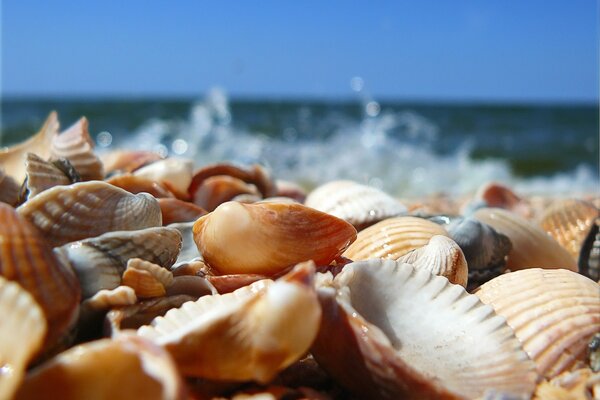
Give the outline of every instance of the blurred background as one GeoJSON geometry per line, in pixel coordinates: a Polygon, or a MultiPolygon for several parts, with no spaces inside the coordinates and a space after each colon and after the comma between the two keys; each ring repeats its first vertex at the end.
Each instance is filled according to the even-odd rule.
{"type": "Polygon", "coordinates": [[[382,188],[396,195],[415,196],[440,192],[463,194],[490,180],[504,182],[525,193],[599,192],[598,3],[591,0],[553,1],[477,1],[283,2],[279,1],[223,2],[136,0],[106,2],[3,0],[1,4],[1,94],[0,147],[16,143],[37,131],[50,111],[57,110],[63,129],[86,115],[99,152],[121,147],[153,150],[163,154],[194,158],[198,166],[216,161],[257,162],[270,166],[277,177],[312,186],[331,179],[349,178],[382,188]]]}

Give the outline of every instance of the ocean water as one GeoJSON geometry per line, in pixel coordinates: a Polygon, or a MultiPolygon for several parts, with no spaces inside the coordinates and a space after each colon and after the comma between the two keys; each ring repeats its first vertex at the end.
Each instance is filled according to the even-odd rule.
{"type": "Polygon", "coordinates": [[[547,194],[600,193],[599,170],[599,118],[597,105],[507,105],[377,102],[371,99],[344,101],[229,99],[221,90],[213,90],[203,98],[174,100],[156,99],[130,100],[108,100],[100,99],[66,100],[3,99],[0,142],[3,147],[21,141],[38,129],[49,112],[56,109],[63,129],[82,116],[87,116],[99,153],[120,147],[153,150],[163,154],[193,158],[198,166],[224,160],[242,163],[260,163],[269,167],[277,178],[295,181],[309,188],[332,179],[351,179],[379,187],[397,196],[419,196],[442,192],[458,195],[474,191],[483,183],[493,180],[507,184],[524,194],[547,194]]]}

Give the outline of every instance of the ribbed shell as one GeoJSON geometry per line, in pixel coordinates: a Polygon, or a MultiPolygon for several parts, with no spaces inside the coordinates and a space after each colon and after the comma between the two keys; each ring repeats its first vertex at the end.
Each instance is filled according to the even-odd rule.
{"type": "Polygon", "coordinates": [[[461,286],[452,284],[446,279],[395,261],[378,259],[348,264],[334,280],[334,286],[319,288],[319,297],[324,311],[320,330],[311,352],[322,367],[360,398],[419,399],[465,399],[481,398],[487,392],[505,393],[520,398],[530,396],[534,389],[537,376],[534,366],[505,320],[495,314],[492,308],[481,303],[476,296],[468,294],[461,286]]]}
{"type": "Polygon", "coordinates": [[[20,187],[12,177],[8,176],[2,168],[0,168],[0,202],[2,202],[14,206],[16,205],[19,199],[20,187]]]}
{"type": "Polygon", "coordinates": [[[206,263],[221,274],[245,273],[268,274],[275,274],[300,262],[312,259],[318,265],[327,265],[343,252],[356,237],[356,230],[348,223],[338,218],[302,205],[278,203],[245,204],[234,202],[229,202],[220,206],[213,212],[200,218],[193,226],[194,239],[206,263]]]}
{"type": "Polygon", "coordinates": [[[26,160],[25,160],[27,180],[26,182],[28,191],[29,191],[28,198],[30,198],[42,192],[47,189],[60,185],[68,185],[72,183],[71,180],[63,171],[53,164],[44,160],[38,156],[32,153],[27,153],[26,160]]]}
{"type": "Polygon", "coordinates": [[[168,225],[172,223],[196,221],[200,217],[206,214],[208,212],[200,207],[190,202],[186,202],[178,199],[166,198],[157,199],[161,209],[163,225],[168,225]]]}
{"type": "Polygon", "coordinates": [[[200,185],[194,193],[193,199],[193,203],[209,211],[212,211],[221,204],[231,200],[236,196],[249,194],[256,195],[259,193],[256,187],[252,184],[248,184],[242,180],[237,178],[225,175],[216,175],[208,178],[200,185]]]}
{"type": "Polygon", "coordinates": [[[349,222],[359,230],[387,218],[398,216],[407,212],[407,208],[400,202],[381,190],[351,181],[333,181],[318,187],[309,194],[305,201],[305,205],[330,214],[349,222]]]}
{"type": "Polygon", "coordinates": [[[82,181],[95,180],[102,180],[104,176],[103,164],[93,151],[94,143],[89,134],[88,127],[88,123],[87,118],[83,117],[62,133],[53,138],[51,148],[51,156],[54,158],[64,158],[70,161],[70,162],[81,177],[82,181]]]}
{"type": "Polygon", "coordinates": [[[594,333],[600,332],[600,286],[588,278],[571,271],[562,269],[550,270],[535,268],[504,274],[484,284],[476,291],[476,295],[485,303],[491,305],[499,315],[503,316],[514,330],[517,337],[523,344],[524,349],[535,362],[539,373],[548,378],[553,377],[573,366],[576,361],[585,359],[587,345],[594,333]]]}
{"type": "Polygon", "coordinates": [[[173,275],[171,271],[165,267],[149,261],[139,258],[130,258],[127,263],[127,268],[134,268],[140,270],[147,271],[154,277],[165,287],[170,286],[173,282],[173,275]]]}
{"type": "Polygon", "coordinates": [[[0,399],[10,399],[20,384],[29,362],[40,349],[46,334],[47,324],[42,310],[29,293],[16,283],[8,281],[0,276],[0,315],[2,315],[2,322],[0,326],[0,362],[2,366],[2,370],[8,373],[2,373],[0,380],[0,399]]]}
{"type": "Polygon", "coordinates": [[[82,303],[82,307],[96,311],[107,310],[120,306],[134,305],[137,301],[137,297],[134,289],[128,286],[118,286],[117,288],[108,290],[104,289],[99,291],[93,296],[82,303]]]}
{"type": "Polygon", "coordinates": [[[35,225],[40,230],[53,246],[58,246],[82,239],[97,236],[107,232],[123,230],[132,230],[158,226],[162,224],[160,208],[156,199],[150,195],[143,193],[135,195],[104,182],[94,181],[73,184],[68,186],[59,186],[46,190],[20,206],[17,211],[35,225]]]}
{"type": "Polygon", "coordinates": [[[193,170],[193,160],[180,158],[167,158],[169,159],[159,160],[143,167],[135,171],[134,175],[146,178],[158,182],[166,182],[179,193],[187,193],[190,184],[192,180],[193,170]]]}
{"type": "Polygon", "coordinates": [[[590,230],[596,218],[600,217],[600,212],[594,205],[580,200],[570,199],[566,200],[558,200],[551,205],[543,214],[540,219],[540,226],[570,253],[574,260],[578,260],[582,245],[590,230]]]}
{"type": "Polygon", "coordinates": [[[564,268],[577,272],[577,266],[575,261],[567,251],[545,232],[535,225],[513,213],[505,210],[494,208],[482,208],[473,213],[476,219],[489,225],[497,231],[507,236],[513,245],[507,260],[507,268],[513,271],[528,268],[538,267],[543,268],[564,268]]]}
{"type": "Polygon", "coordinates": [[[421,218],[406,216],[386,219],[359,232],[356,240],[346,251],[343,256],[356,261],[374,258],[398,259],[401,256],[413,250],[426,245],[433,236],[438,235],[449,236],[444,228],[433,222],[421,218]]]}
{"type": "Polygon", "coordinates": [[[0,203],[0,258],[0,275],[9,280],[14,280],[30,293],[41,307],[48,321],[48,333],[46,339],[46,346],[50,347],[57,343],[68,331],[76,320],[78,313],[81,290],[74,272],[56,258],[51,248],[45,239],[34,226],[21,216],[10,206],[0,203]]]}
{"type": "Polygon", "coordinates": [[[150,272],[135,268],[128,267],[125,271],[122,278],[122,284],[133,288],[138,298],[148,298],[165,296],[166,292],[164,285],[154,276],[150,272]]]}
{"type": "Polygon", "coordinates": [[[445,236],[437,235],[431,238],[428,244],[420,248],[414,250],[400,257],[397,262],[410,264],[417,269],[424,269],[435,275],[444,276],[452,283],[466,287],[468,275],[468,266],[464,255],[460,247],[451,239],[445,236]]]}

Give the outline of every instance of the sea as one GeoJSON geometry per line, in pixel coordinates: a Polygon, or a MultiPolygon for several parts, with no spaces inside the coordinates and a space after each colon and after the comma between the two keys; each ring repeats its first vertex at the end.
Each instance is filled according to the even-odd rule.
{"type": "Polygon", "coordinates": [[[223,161],[245,164],[259,163],[268,167],[276,178],[296,182],[309,189],[324,182],[339,179],[350,179],[382,189],[396,196],[409,197],[436,194],[460,195],[473,192],[484,183],[494,181],[507,184],[519,193],[549,195],[600,194],[599,168],[599,104],[525,104],[379,101],[370,97],[339,100],[230,98],[223,90],[214,89],[202,96],[177,99],[156,98],[124,99],[90,98],[5,98],[1,100],[0,147],[18,143],[37,131],[51,110],[57,111],[63,129],[84,115],[89,120],[90,132],[100,153],[120,148],[151,150],[169,156],[192,158],[197,166],[223,161]]]}

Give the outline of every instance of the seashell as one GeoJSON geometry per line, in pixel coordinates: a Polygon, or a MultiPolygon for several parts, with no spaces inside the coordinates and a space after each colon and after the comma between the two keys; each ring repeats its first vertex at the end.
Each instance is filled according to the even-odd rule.
{"type": "Polygon", "coordinates": [[[164,227],[159,227],[133,231],[119,231],[106,233],[100,236],[65,245],[54,250],[67,259],[77,274],[81,285],[83,297],[87,298],[92,296],[102,289],[113,289],[121,284],[121,277],[129,260],[133,258],[140,258],[167,268],[171,266],[177,257],[182,241],[181,234],[176,229],[164,227]]]}
{"type": "Polygon", "coordinates": [[[334,379],[347,388],[358,398],[421,399],[435,399],[482,398],[486,393],[496,392],[509,394],[515,398],[529,397],[534,390],[537,377],[535,367],[503,318],[496,315],[491,307],[482,304],[476,296],[468,294],[461,286],[451,284],[447,279],[392,260],[377,259],[348,264],[334,280],[334,287],[321,287],[318,292],[323,311],[321,326],[311,351],[317,361],[334,379]]]}
{"type": "Polygon", "coordinates": [[[600,234],[599,230],[600,226],[600,218],[597,218],[594,222],[582,246],[578,263],[580,273],[589,278],[600,283],[600,234]]]}
{"type": "Polygon", "coordinates": [[[198,189],[204,182],[208,178],[219,175],[224,175],[239,179],[247,183],[254,184],[262,195],[264,197],[270,197],[276,195],[276,187],[265,168],[257,164],[247,167],[243,167],[228,163],[219,163],[208,165],[195,172],[189,187],[188,191],[192,199],[195,199],[195,194],[198,189]]]}
{"type": "Polygon", "coordinates": [[[307,195],[305,190],[299,185],[293,182],[282,180],[275,180],[276,192],[276,197],[286,197],[290,198],[299,203],[304,203],[307,195]]]}
{"type": "Polygon", "coordinates": [[[452,283],[466,287],[468,275],[468,268],[466,259],[460,247],[451,239],[445,236],[437,235],[431,238],[428,244],[412,251],[398,258],[398,262],[411,264],[416,269],[424,269],[435,275],[444,276],[452,283]]]}
{"type": "MultiPolygon", "coordinates": [[[[549,381],[544,381],[539,384],[533,398],[535,400],[558,400],[595,399],[599,398],[593,393],[595,384],[600,390],[600,374],[595,374],[588,368],[583,368],[572,371],[567,371],[549,381]]],[[[596,392],[600,395],[600,391],[596,392]]]]}
{"type": "Polygon", "coordinates": [[[590,368],[595,372],[600,372],[600,332],[594,335],[590,341],[588,345],[588,357],[590,368]]]}
{"type": "Polygon", "coordinates": [[[174,196],[165,186],[157,182],[141,177],[136,176],[129,174],[123,174],[108,179],[106,182],[134,194],[142,193],[143,192],[148,193],[157,198],[173,198],[174,196]]]}
{"type": "Polygon", "coordinates": [[[27,153],[25,162],[26,170],[26,185],[28,192],[28,199],[52,187],[60,185],[68,185],[74,182],[59,168],[52,163],[45,161],[33,153],[27,153]]]}
{"type": "Polygon", "coordinates": [[[205,296],[194,302],[189,302],[154,320],[151,326],[143,326],[137,331],[139,335],[150,339],[163,346],[173,355],[180,370],[185,375],[198,376],[210,379],[242,381],[253,380],[263,383],[269,382],[277,373],[303,356],[312,342],[317,332],[321,315],[318,301],[312,283],[314,272],[314,263],[303,263],[277,281],[263,280],[229,294],[205,296]]]}
{"type": "Polygon", "coordinates": [[[462,211],[462,215],[469,215],[481,208],[501,208],[512,212],[526,219],[532,218],[532,210],[529,204],[508,187],[496,182],[489,182],[480,187],[473,201],[465,206],[462,211]]]}
{"type": "Polygon", "coordinates": [[[207,275],[206,278],[210,283],[220,294],[229,293],[234,291],[238,289],[256,282],[267,278],[267,276],[258,274],[233,274],[229,275],[207,275]]]}
{"type": "Polygon", "coordinates": [[[178,193],[183,195],[187,195],[189,186],[192,180],[193,170],[193,160],[181,158],[166,158],[168,159],[159,160],[138,169],[134,172],[134,176],[139,176],[157,182],[166,183],[178,193]]]}
{"type": "Polygon", "coordinates": [[[462,199],[451,196],[445,193],[435,193],[424,198],[400,198],[399,201],[406,206],[410,215],[424,217],[432,215],[457,215],[460,213],[459,208],[459,204],[462,200],[462,199]]]}
{"type": "Polygon", "coordinates": [[[170,286],[173,282],[173,273],[166,268],[149,261],[144,260],[139,258],[130,258],[127,263],[127,268],[133,268],[149,272],[154,278],[162,284],[165,288],[170,286]]]}
{"type": "Polygon", "coordinates": [[[230,200],[232,201],[236,201],[242,203],[250,204],[258,202],[264,199],[262,197],[260,194],[251,194],[243,193],[245,194],[241,194],[237,195],[230,200]]]}
{"type": "Polygon", "coordinates": [[[345,220],[353,225],[359,231],[364,228],[387,218],[398,216],[407,212],[406,207],[398,201],[381,190],[351,181],[334,181],[320,186],[311,192],[306,199],[305,205],[330,214],[345,220]]]}
{"type": "Polygon", "coordinates": [[[122,277],[122,284],[133,288],[138,298],[148,298],[165,296],[166,292],[164,285],[156,278],[150,272],[133,268],[127,268],[122,277]]]}
{"type": "Polygon", "coordinates": [[[2,202],[14,206],[18,203],[19,199],[20,188],[19,186],[12,177],[8,176],[2,168],[0,168],[0,202],[2,202]]]}
{"type": "Polygon", "coordinates": [[[181,276],[203,276],[207,274],[210,268],[199,258],[188,261],[180,262],[175,264],[171,267],[171,271],[174,277],[181,276]]]}
{"type": "Polygon", "coordinates": [[[356,237],[356,230],[348,223],[338,218],[299,204],[265,203],[251,205],[234,202],[229,202],[223,204],[211,213],[198,219],[193,227],[194,239],[206,263],[220,274],[232,274],[251,273],[273,275],[299,262],[312,259],[319,265],[327,265],[343,252],[356,237]]]}
{"type": "Polygon", "coordinates": [[[470,217],[462,219],[459,219],[452,222],[446,228],[450,236],[461,248],[465,256],[468,265],[469,275],[468,279],[469,283],[469,288],[473,288],[501,274],[504,270],[506,266],[506,258],[512,247],[511,243],[507,236],[499,233],[488,225],[470,217]]]}
{"type": "Polygon", "coordinates": [[[194,204],[198,205],[208,211],[212,211],[221,204],[230,200],[235,197],[243,194],[256,195],[259,193],[255,186],[247,183],[240,179],[224,175],[218,175],[207,178],[194,192],[193,200],[194,204]]]}
{"type": "Polygon", "coordinates": [[[397,259],[401,256],[413,250],[426,245],[433,236],[438,235],[449,236],[444,228],[433,222],[420,218],[408,216],[399,217],[386,219],[359,232],[356,240],[346,251],[343,256],[356,261],[377,258],[397,259]]]}
{"type": "Polygon", "coordinates": [[[87,118],[83,117],[62,133],[53,137],[51,147],[51,156],[54,158],[64,158],[68,160],[79,174],[83,181],[96,180],[102,180],[104,176],[103,164],[93,151],[94,143],[89,134],[88,127],[88,123],[87,118]]]}
{"type": "Polygon", "coordinates": [[[61,263],[54,255],[51,248],[35,227],[8,205],[0,203],[0,248],[0,276],[18,283],[31,294],[41,307],[48,322],[48,332],[45,340],[47,349],[58,343],[69,330],[77,319],[81,291],[75,275],[69,267],[61,263]]]}
{"type": "Polygon", "coordinates": [[[199,258],[201,259],[201,256],[197,246],[194,240],[194,236],[193,231],[194,222],[187,222],[183,223],[178,223],[170,224],[168,227],[176,229],[179,231],[182,237],[182,243],[181,250],[177,259],[175,263],[187,262],[199,258]]]}
{"type": "Polygon", "coordinates": [[[90,298],[85,300],[82,304],[82,308],[94,311],[99,311],[108,310],[114,307],[132,305],[137,302],[137,298],[134,288],[127,286],[119,286],[111,290],[104,289],[99,291],[90,298]]]}
{"type": "Polygon", "coordinates": [[[8,281],[0,276],[0,314],[4,317],[0,327],[0,359],[2,372],[0,376],[0,399],[10,399],[20,384],[29,362],[40,349],[46,334],[47,326],[42,309],[38,305],[30,294],[16,283],[8,281]]]}
{"type": "Polygon", "coordinates": [[[200,207],[192,203],[183,201],[178,199],[166,198],[157,199],[161,209],[163,225],[168,225],[174,223],[195,221],[200,217],[206,214],[208,212],[200,207]]]}
{"type": "Polygon", "coordinates": [[[104,168],[107,174],[122,173],[130,173],[144,166],[163,159],[164,157],[157,153],[148,151],[126,150],[117,150],[115,151],[109,152],[102,155],[101,160],[104,166],[104,168]]]}
{"type": "Polygon", "coordinates": [[[533,267],[548,268],[564,268],[577,272],[577,266],[571,255],[551,237],[535,225],[513,213],[502,209],[492,208],[481,208],[474,213],[474,218],[489,225],[498,232],[508,237],[512,244],[512,249],[509,253],[506,267],[512,271],[533,267]]]}
{"type": "Polygon", "coordinates": [[[26,141],[8,148],[0,148],[0,166],[8,176],[11,176],[19,185],[25,178],[25,164],[24,164],[26,153],[30,152],[38,155],[43,158],[47,158],[50,154],[51,143],[54,137],[58,134],[59,124],[56,112],[51,112],[44,123],[40,131],[26,141]]]}
{"type": "Polygon", "coordinates": [[[568,251],[575,260],[578,260],[581,248],[593,224],[595,219],[600,217],[600,212],[596,207],[589,203],[573,199],[557,200],[549,207],[544,212],[540,219],[540,227],[551,236],[562,246],[568,251]]]}
{"type": "Polygon", "coordinates": [[[42,393],[49,398],[66,400],[73,399],[181,399],[186,399],[184,385],[170,356],[162,349],[142,338],[130,335],[124,335],[113,339],[104,339],[86,343],[69,349],[31,372],[27,377],[17,393],[14,399],[27,399],[38,398],[42,393]]]}
{"type": "Polygon", "coordinates": [[[188,295],[193,297],[196,299],[205,295],[210,295],[219,293],[210,281],[204,277],[200,276],[193,276],[179,276],[174,278],[172,284],[168,287],[166,292],[168,296],[179,295],[188,295]]]}
{"type": "Polygon", "coordinates": [[[140,229],[162,225],[160,208],[155,198],[150,195],[143,193],[135,195],[104,182],[96,181],[72,184],[68,186],[59,186],[49,189],[30,199],[17,209],[20,215],[26,218],[42,232],[53,246],[58,246],[74,241],[103,234],[111,231],[140,229]]]}
{"type": "Polygon", "coordinates": [[[579,360],[584,360],[586,356],[586,346],[594,334],[600,331],[600,288],[598,284],[585,277],[574,272],[562,269],[550,270],[535,268],[504,274],[482,285],[475,293],[483,302],[492,306],[498,314],[506,319],[532,360],[536,363],[539,374],[547,378],[551,378],[570,368],[579,360]]]}

